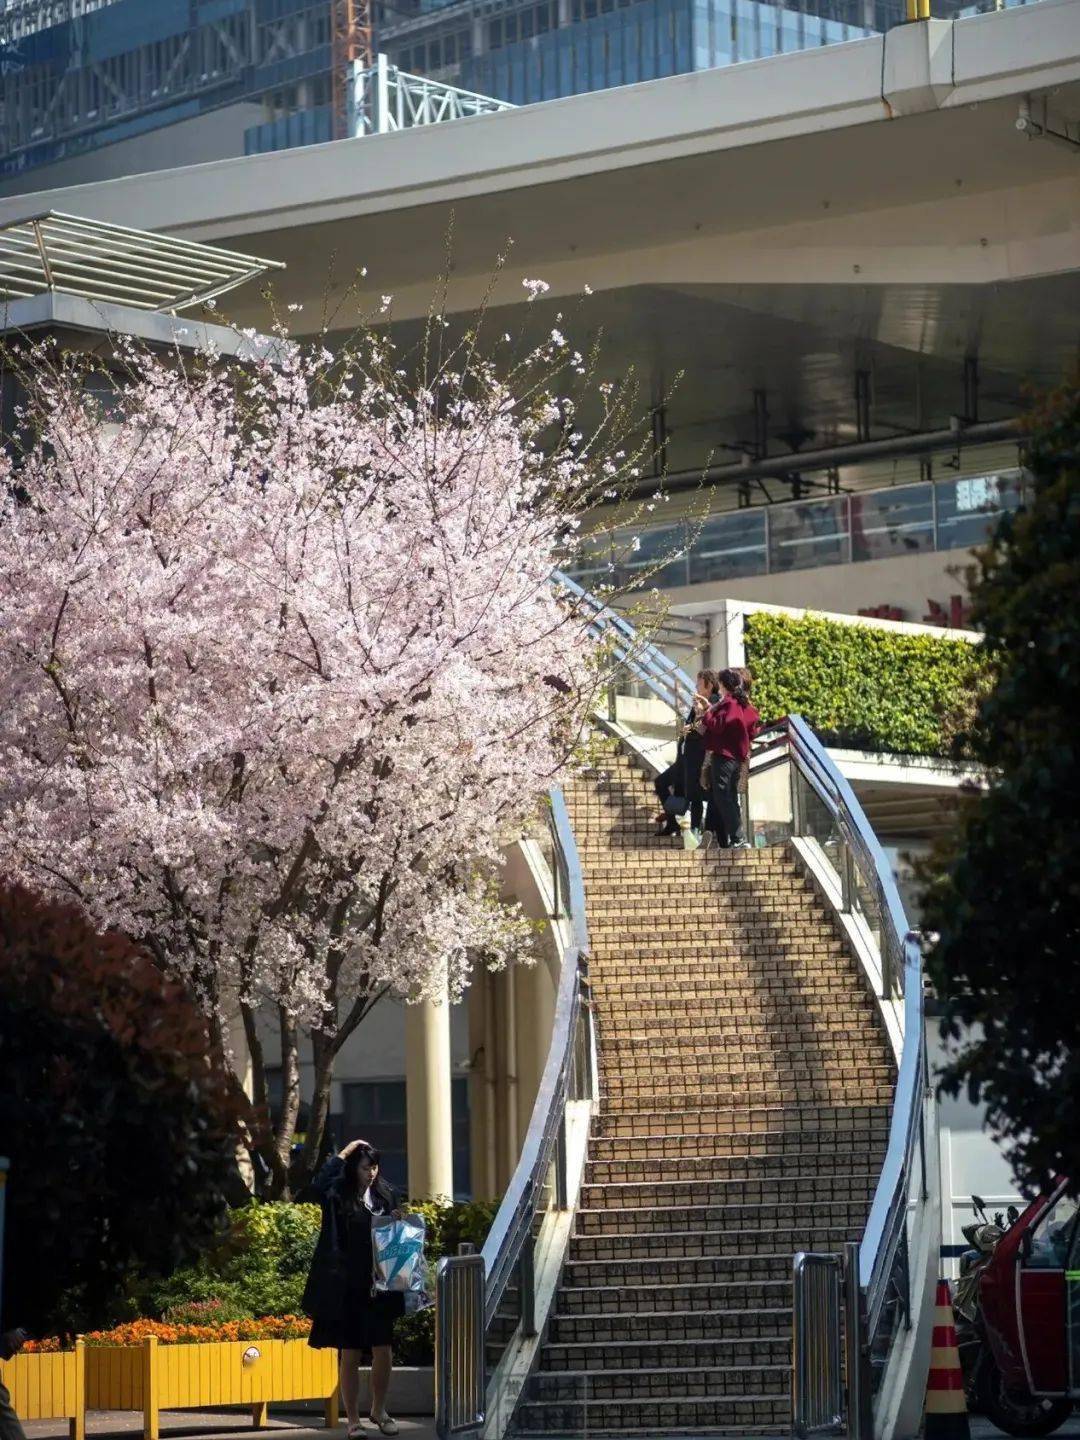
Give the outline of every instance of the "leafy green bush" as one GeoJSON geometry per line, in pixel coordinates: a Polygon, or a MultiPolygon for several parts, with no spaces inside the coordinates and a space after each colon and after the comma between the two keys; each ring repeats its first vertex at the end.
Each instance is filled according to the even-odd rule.
{"type": "MultiPolygon", "coordinates": [[[[178,1325],[212,1323],[301,1313],[301,1299],[320,1227],[319,1207],[289,1202],[252,1203],[232,1211],[226,1239],[195,1265],[176,1270],[170,1277],[146,1284],[137,1294],[135,1307],[140,1314],[178,1325]]],[[[481,1248],[497,1209],[497,1201],[449,1203],[440,1200],[410,1201],[407,1209],[423,1216],[427,1228],[426,1251],[431,1267],[442,1256],[456,1254],[460,1243],[469,1242],[481,1248]]],[[[434,1359],[433,1309],[400,1319],[395,1330],[395,1352],[399,1365],[430,1365],[434,1359]]]]}
{"type": "Polygon", "coordinates": [[[317,1206],[286,1202],[254,1203],[231,1211],[227,1237],[195,1265],[178,1270],[166,1279],[151,1282],[140,1297],[140,1312],[155,1318],[166,1318],[179,1322],[189,1306],[221,1301],[223,1320],[299,1313],[301,1299],[320,1226],[320,1212],[317,1206]]]}
{"type": "Polygon", "coordinates": [[[943,636],[896,633],[882,628],[841,623],[810,615],[800,618],[755,611],[746,617],[744,634],[747,665],[754,677],[754,702],[766,723],[788,714],[800,713],[826,743],[877,752],[940,757],[955,749],[956,719],[985,687],[987,670],[981,647],[943,636]]]}

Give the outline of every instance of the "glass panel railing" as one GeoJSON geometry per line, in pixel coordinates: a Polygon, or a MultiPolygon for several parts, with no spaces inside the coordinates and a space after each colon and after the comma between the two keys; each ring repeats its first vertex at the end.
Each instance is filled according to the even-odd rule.
{"type": "Polygon", "coordinates": [[[693,536],[689,556],[689,583],[693,584],[765,573],[768,563],[766,516],[764,510],[747,508],[708,517],[693,536]]]}
{"type": "Polygon", "coordinates": [[[1018,510],[1022,499],[1022,476],[1016,471],[954,481],[951,485],[939,487],[937,506],[937,549],[942,550],[969,548],[985,544],[1001,514],[1018,510]]]}
{"type": "Polygon", "coordinates": [[[570,574],[586,587],[610,586],[626,588],[648,571],[649,584],[667,588],[922,553],[965,549],[983,544],[1001,515],[1019,509],[1024,497],[1023,475],[1018,469],[991,474],[894,487],[850,495],[745,508],[711,515],[702,521],[608,531],[589,537],[570,574]]]}
{"type": "Polygon", "coordinates": [[[852,559],[856,561],[887,558],[933,550],[935,546],[934,531],[934,487],[928,483],[851,496],[852,559]]]}
{"type": "Polygon", "coordinates": [[[844,563],[850,558],[848,496],[831,499],[782,505],[769,509],[769,574],[844,563]]]}

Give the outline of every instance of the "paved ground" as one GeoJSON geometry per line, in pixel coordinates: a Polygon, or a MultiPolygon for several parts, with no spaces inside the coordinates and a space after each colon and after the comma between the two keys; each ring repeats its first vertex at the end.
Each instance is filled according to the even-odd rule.
{"type": "MultiPolygon", "coordinates": [[[[172,1440],[195,1440],[199,1437],[210,1437],[214,1440],[251,1440],[253,1429],[243,1410],[198,1412],[192,1411],[160,1412],[161,1435],[172,1440]]],[[[336,1431],[327,1431],[321,1425],[316,1428],[308,1415],[276,1411],[273,1407],[267,1429],[282,1433],[282,1440],[344,1440],[344,1419],[336,1431]]],[[[134,1434],[142,1434],[142,1412],[118,1412],[90,1412],[87,1416],[87,1434],[99,1440],[114,1436],[127,1440],[134,1434]]],[[[424,1417],[398,1417],[401,1440],[434,1440],[434,1421],[424,1417]]],[[[67,1440],[67,1421],[34,1421],[23,1424],[29,1440],[67,1440]]],[[[367,1423],[364,1433],[373,1440],[382,1440],[376,1426],[367,1423]]]]}
{"type": "MultiPolygon", "coordinates": [[[[174,1440],[199,1440],[203,1436],[215,1440],[252,1440],[251,1424],[244,1425],[244,1412],[235,1410],[203,1412],[161,1412],[161,1436],[174,1440]]],[[[141,1433],[142,1416],[134,1412],[93,1412],[87,1416],[87,1432],[98,1440],[113,1436],[128,1440],[135,1433],[141,1433]]],[[[267,1430],[283,1432],[281,1440],[327,1440],[328,1432],[321,1427],[311,1427],[307,1415],[272,1413],[267,1430]]],[[[398,1417],[401,1440],[434,1440],[433,1420],[419,1417],[398,1417]]],[[[36,1421],[24,1425],[29,1440],[67,1440],[67,1423],[58,1421],[36,1421]]],[[[972,1440],[1002,1440],[1002,1433],[981,1417],[972,1417],[970,1424],[972,1440]]],[[[1080,1413],[1055,1434],[1054,1440],[1080,1440],[1080,1418],[1080,1413]]],[[[338,1440],[345,1440],[343,1422],[338,1431],[328,1433],[338,1440]]],[[[369,1424],[365,1432],[374,1440],[380,1433],[369,1424]]]]}
{"type": "MultiPolygon", "coordinates": [[[[1001,1440],[1002,1433],[987,1420],[981,1417],[971,1417],[970,1426],[972,1440],[1001,1440]]],[[[1073,1418],[1060,1429],[1054,1433],[1053,1440],[1080,1440],[1080,1414],[1074,1414],[1073,1418]]]]}

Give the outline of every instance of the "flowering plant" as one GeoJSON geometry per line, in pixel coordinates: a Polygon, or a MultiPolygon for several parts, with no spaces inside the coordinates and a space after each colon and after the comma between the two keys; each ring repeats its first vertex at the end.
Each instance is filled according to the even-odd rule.
{"type": "Polygon", "coordinates": [[[310,1033],[315,1077],[301,1171],[312,1169],[325,1126],[335,1055],[380,995],[458,998],[476,960],[496,967],[530,952],[534,933],[519,913],[496,899],[502,842],[523,826],[567,762],[601,675],[587,617],[551,584],[552,569],[574,549],[581,512],[610,487],[626,457],[609,450],[623,412],[608,392],[593,435],[575,430],[572,404],[551,394],[544,366],[585,367],[557,331],[503,376],[478,355],[475,333],[437,359],[401,365],[385,339],[367,332],[338,350],[292,344],[281,330],[275,353],[228,371],[211,355],[187,366],[120,346],[103,376],[45,347],[20,366],[31,397],[20,413],[22,452],[0,462],[0,867],[29,886],[75,900],[99,929],[116,928],[138,940],[201,1001],[225,1050],[224,1009],[238,998],[255,1074],[248,1142],[262,1147],[276,1193],[284,1192],[299,1106],[299,1034],[310,1033]],[[283,1096],[272,1142],[257,1135],[270,1107],[256,1010],[265,1004],[280,1018],[283,1096]]]}
{"type": "MultiPolygon", "coordinates": [[[[137,1346],[150,1337],[156,1337],[161,1344],[187,1344],[230,1341],[250,1341],[276,1339],[303,1339],[310,1333],[311,1323],[307,1317],[288,1315],[203,1325],[193,1324],[174,1324],[148,1319],[140,1319],[122,1324],[110,1329],[90,1332],[82,1337],[87,1346],[137,1346]]],[[[24,1348],[27,1353],[56,1353],[64,1348],[60,1338],[50,1337],[37,1341],[28,1341],[24,1348]]]]}

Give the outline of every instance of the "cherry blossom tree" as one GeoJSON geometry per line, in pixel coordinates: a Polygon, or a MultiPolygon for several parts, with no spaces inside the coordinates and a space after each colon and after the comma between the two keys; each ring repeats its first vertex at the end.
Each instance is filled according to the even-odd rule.
{"type": "Polygon", "coordinates": [[[577,434],[550,376],[587,367],[558,333],[502,371],[480,357],[473,332],[436,362],[430,344],[406,361],[370,330],[338,351],[292,344],[281,332],[274,356],[238,367],[122,349],[109,362],[114,385],[105,407],[80,364],[46,347],[22,363],[29,390],[16,453],[0,460],[7,498],[0,524],[0,872],[36,890],[76,901],[97,928],[120,930],[139,942],[199,1000],[224,1051],[228,1016],[239,1008],[253,1061],[255,1112],[266,1111],[266,1067],[256,1013],[273,1006],[280,1027],[284,1101],[274,1134],[254,1139],[283,1194],[300,1100],[298,1048],[302,1030],[310,1033],[316,1075],[302,1173],[311,1171],[325,1125],[335,1056],[380,995],[458,997],[476,960],[500,966],[522,953],[529,927],[493,895],[502,842],[527,823],[569,759],[602,669],[584,619],[551,582],[553,566],[573,549],[580,517],[627,460],[610,456],[626,412],[607,390],[592,434],[577,434]]]}

